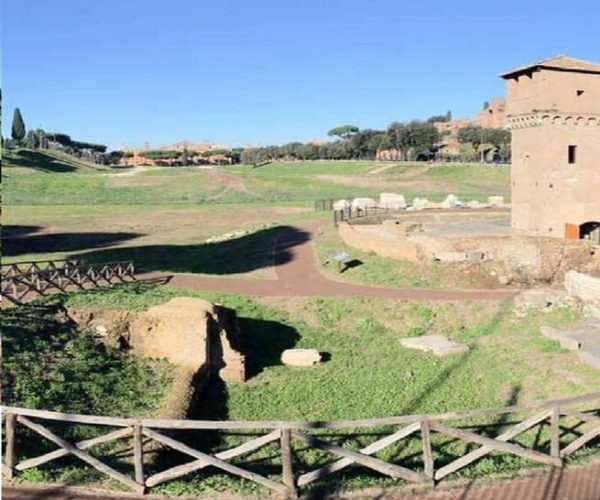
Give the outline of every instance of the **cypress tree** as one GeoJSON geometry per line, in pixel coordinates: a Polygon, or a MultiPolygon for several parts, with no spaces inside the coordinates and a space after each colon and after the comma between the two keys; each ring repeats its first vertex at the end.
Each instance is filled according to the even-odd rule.
{"type": "Polygon", "coordinates": [[[11,133],[12,138],[19,142],[22,141],[25,136],[26,132],[25,125],[19,108],[16,108],[14,112],[12,124],[11,133]]]}

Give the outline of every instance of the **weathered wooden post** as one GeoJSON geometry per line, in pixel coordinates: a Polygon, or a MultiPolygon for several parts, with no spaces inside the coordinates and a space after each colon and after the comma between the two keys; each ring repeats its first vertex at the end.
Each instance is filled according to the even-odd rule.
{"type": "Polygon", "coordinates": [[[5,474],[10,480],[14,474],[14,469],[16,462],[16,457],[15,453],[16,449],[16,436],[15,434],[16,418],[15,414],[7,413],[5,421],[6,437],[5,462],[5,474]]]}
{"type": "Polygon", "coordinates": [[[144,481],[145,482],[143,466],[143,445],[142,426],[139,424],[135,424],[133,427],[133,442],[134,460],[135,480],[138,484],[142,493],[145,489],[144,481]]]}
{"type": "Polygon", "coordinates": [[[434,463],[432,454],[431,441],[430,424],[428,420],[421,420],[420,425],[421,436],[423,453],[424,471],[425,475],[433,480],[434,476],[434,463]]]}
{"type": "Polygon", "coordinates": [[[282,467],[283,483],[288,489],[287,498],[293,499],[297,498],[297,492],[295,484],[293,469],[292,458],[291,433],[290,429],[281,429],[281,447],[282,467]]]}
{"type": "Polygon", "coordinates": [[[552,410],[550,425],[551,429],[551,456],[553,457],[560,458],[560,416],[559,407],[555,405],[552,410]]]}

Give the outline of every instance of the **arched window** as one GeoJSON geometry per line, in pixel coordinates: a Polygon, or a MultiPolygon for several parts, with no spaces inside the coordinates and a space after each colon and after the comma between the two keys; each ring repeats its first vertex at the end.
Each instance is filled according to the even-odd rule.
{"type": "Polygon", "coordinates": [[[595,243],[600,244],[600,221],[591,221],[580,225],[579,235],[581,239],[590,240],[595,243]]]}

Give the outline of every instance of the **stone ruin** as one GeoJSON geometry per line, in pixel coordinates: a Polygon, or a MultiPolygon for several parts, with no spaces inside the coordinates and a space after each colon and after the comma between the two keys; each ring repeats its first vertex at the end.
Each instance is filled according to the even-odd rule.
{"type": "Polygon", "coordinates": [[[401,339],[400,341],[403,346],[407,348],[420,350],[431,353],[439,357],[442,357],[454,354],[463,354],[469,352],[468,346],[450,340],[446,337],[441,335],[426,335],[419,337],[410,337],[401,339]]]}
{"type": "Polygon", "coordinates": [[[558,307],[573,307],[583,312],[583,319],[576,325],[567,329],[559,329],[544,325],[540,327],[540,334],[549,339],[558,342],[563,349],[573,351],[582,362],[600,371],[600,268],[594,274],[586,274],[571,270],[565,275],[565,289],[561,290],[545,288],[524,291],[515,298],[514,305],[514,311],[517,316],[524,316],[529,310],[534,309],[546,312],[558,307]]]}
{"type": "MultiPolygon", "coordinates": [[[[600,258],[587,241],[569,241],[556,238],[535,237],[517,232],[510,228],[507,206],[502,196],[489,196],[486,204],[475,201],[466,203],[450,193],[441,203],[431,202],[425,198],[414,197],[411,204],[387,216],[383,221],[363,218],[338,223],[337,229],[340,236],[347,245],[368,253],[373,252],[384,257],[409,261],[433,261],[469,265],[485,265],[485,272],[503,286],[512,284],[533,285],[560,283],[564,278],[566,272],[572,269],[586,271],[595,265],[600,270],[600,258]],[[465,207],[486,209],[490,210],[471,211],[465,207]]],[[[380,208],[402,207],[403,196],[392,193],[381,193],[379,204],[380,208]]],[[[366,203],[366,199],[361,199],[361,203],[366,203]]]]}
{"type": "Polygon", "coordinates": [[[91,308],[69,308],[67,314],[80,327],[92,329],[107,343],[149,358],[165,358],[174,365],[172,390],[160,416],[164,418],[184,418],[193,396],[202,391],[208,383],[211,376],[217,375],[226,383],[244,382],[246,378],[246,359],[243,353],[243,341],[234,310],[197,298],[177,297],[164,304],[154,306],[145,311],[128,311],[91,308]]]}
{"type": "Polygon", "coordinates": [[[336,200],[331,207],[336,211],[351,209],[358,210],[363,210],[373,208],[379,208],[389,210],[406,210],[410,211],[415,210],[444,209],[462,208],[473,209],[496,208],[509,208],[511,205],[504,203],[504,197],[493,195],[488,197],[487,202],[481,202],[477,200],[463,201],[453,194],[448,194],[442,202],[433,202],[425,198],[415,197],[410,204],[407,203],[405,197],[401,194],[385,192],[379,194],[379,201],[368,197],[358,197],[351,200],[343,199],[336,200]]]}

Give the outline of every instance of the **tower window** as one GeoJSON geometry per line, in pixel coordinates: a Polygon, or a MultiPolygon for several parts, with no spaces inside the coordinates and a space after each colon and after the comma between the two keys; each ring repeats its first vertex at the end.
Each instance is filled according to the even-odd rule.
{"type": "Polygon", "coordinates": [[[568,163],[570,164],[574,164],[576,163],[577,155],[577,146],[575,145],[569,145],[568,148],[568,163]]]}
{"type": "Polygon", "coordinates": [[[577,96],[579,97],[583,95],[584,94],[584,90],[577,90],[576,93],[577,96]]]}

